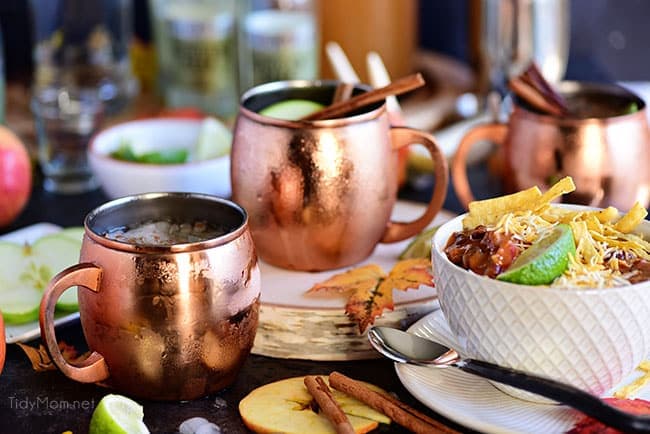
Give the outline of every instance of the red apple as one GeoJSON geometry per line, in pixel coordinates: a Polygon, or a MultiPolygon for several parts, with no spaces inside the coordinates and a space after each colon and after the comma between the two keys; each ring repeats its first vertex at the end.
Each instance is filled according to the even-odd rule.
{"type": "Polygon", "coordinates": [[[0,374],[2,371],[4,366],[6,350],[5,337],[5,329],[3,321],[2,313],[0,311],[0,374]]]}
{"type": "Polygon", "coordinates": [[[25,146],[17,136],[10,130],[6,127],[0,125],[0,228],[13,222],[26,205],[31,193],[32,181],[32,168],[29,156],[25,146]]]}

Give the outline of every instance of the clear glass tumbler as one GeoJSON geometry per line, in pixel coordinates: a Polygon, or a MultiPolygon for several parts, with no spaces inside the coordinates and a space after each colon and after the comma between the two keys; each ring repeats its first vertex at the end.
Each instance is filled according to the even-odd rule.
{"type": "Polygon", "coordinates": [[[44,190],[52,192],[66,194],[76,194],[96,189],[99,185],[92,172],[87,159],[87,147],[91,137],[98,131],[103,115],[103,104],[95,90],[75,90],[63,88],[46,88],[34,94],[31,103],[31,108],[34,115],[38,142],[38,158],[44,177],[44,190]]]}
{"type": "Polygon", "coordinates": [[[479,86],[485,94],[490,91],[497,91],[503,95],[506,91],[507,81],[524,70],[532,60],[536,62],[545,78],[557,84],[564,76],[568,60],[570,33],[570,7],[569,0],[472,0],[472,7],[474,27],[473,44],[478,63],[479,86]]]}
{"type": "Polygon", "coordinates": [[[129,51],[132,35],[132,0],[30,0],[35,45],[33,52],[35,74],[33,86],[37,90],[48,88],[66,88],[95,89],[104,104],[107,113],[115,113],[121,111],[137,93],[138,88],[137,81],[132,74],[129,51]]]}

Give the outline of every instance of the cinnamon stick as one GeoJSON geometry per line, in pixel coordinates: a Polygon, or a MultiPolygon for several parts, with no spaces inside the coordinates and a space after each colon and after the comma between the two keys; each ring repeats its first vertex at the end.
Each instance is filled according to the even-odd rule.
{"type": "Polygon", "coordinates": [[[437,421],[436,421],[405,404],[385,394],[374,391],[368,388],[362,383],[337,372],[332,372],[329,376],[330,385],[334,388],[358,399],[378,411],[383,413],[400,425],[415,433],[432,433],[455,434],[458,432],[437,421]]]}
{"type": "Polygon", "coordinates": [[[518,78],[513,78],[508,83],[510,88],[515,94],[535,108],[543,112],[557,116],[561,116],[565,114],[562,109],[551,103],[531,85],[518,78]]]}
{"type": "Polygon", "coordinates": [[[397,80],[386,86],[379,88],[360,94],[345,101],[335,103],[301,119],[310,121],[335,118],[340,117],[348,113],[370,104],[384,100],[387,96],[394,95],[399,95],[420,87],[425,84],[423,77],[420,73],[416,73],[397,80]]]}
{"type": "Polygon", "coordinates": [[[348,83],[342,83],[344,82],[338,84],[335,90],[335,93],[333,98],[332,103],[336,103],[350,99],[351,96],[354,89],[354,84],[348,83]]]}
{"type": "Polygon", "coordinates": [[[304,378],[304,383],[310,393],[314,398],[322,410],[335,428],[337,433],[342,434],[354,434],[355,432],[346,415],[338,405],[334,399],[329,388],[320,376],[308,376],[304,378]]]}
{"type": "Polygon", "coordinates": [[[522,76],[529,79],[549,99],[553,101],[555,105],[561,108],[564,113],[568,114],[570,110],[564,98],[550,85],[541,72],[535,62],[532,62],[522,76]]]}

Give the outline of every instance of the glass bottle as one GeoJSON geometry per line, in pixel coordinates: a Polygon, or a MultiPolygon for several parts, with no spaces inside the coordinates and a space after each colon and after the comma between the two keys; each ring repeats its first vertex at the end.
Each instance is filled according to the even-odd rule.
{"type": "Polygon", "coordinates": [[[159,69],[159,85],[166,103],[170,107],[195,107],[205,112],[224,118],[230,118],[235,114],[238,104],[237,81],[236,34],[236,0],[149,0],[159,69]]]}
{"type": "Polygon", "coordinates": [[[251,87],[261,83],[280,80],[299,79],[316,79],[319,71],[319,34],[317,20],[317,6],[313,0],[246,0],[240,13],[239,56],[240,88],[242,92],[251,87]]]}

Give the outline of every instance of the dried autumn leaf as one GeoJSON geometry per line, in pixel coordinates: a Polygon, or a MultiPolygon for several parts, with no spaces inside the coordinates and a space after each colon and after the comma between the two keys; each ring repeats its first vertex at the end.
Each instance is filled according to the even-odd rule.
{"type": "Polygon", "coordinates": [[[415,258],[398,261],[382,284],[390,287],[390,289],[396,289],[404,291],[408,289],[417,289],[422,285],[433,286],[433,277],[430,271],[431,263],[429,259],[423,258],[415,258]]]}
{"type": "MultiPolygon", "coordinates": [[[[42,344],[37,348],[20,343],[17,344],[25,353],[32,364],[33,369],[37,372],[40,372],[58,369],[52,361],[46,348],[42,344]]],[[[61,340],[58,344],[64,359],[70,363],[74,364],[74,363],[84,359],[88,356],[89,352],[79,355],[74,347],[62,341],[61,340]]]]}
{"type": "Polygon", "coordinates": [[[335,275],[321,283],[317,283],[308,290],[308,293],[325,292],[333,292],[342,293],[352,291],[365,291],[376,286],[379,279],[383,279],[387,274],[376,264],[367,265],[352,269],[340,274],[335,275]]]}
{"type": "Polygon", "coordinates": [[[380,317],[385,309],[394,309],[393,294],[393,289],[403,290],[416,289],[423,285],[433,286],[433,280],[430,270],[430,260],[423,258],[401,260],[395,265],[388,275],[378,266],[373,264],[355,268],[334,276],[321,283],[315,284],[308,293],[323,292],[351,293],[345,308],[345,311],[349,318],[358,324],[360,333],[364,333],[367,327],[374,323],[375,318],[380,317]]]}
{"type": "Polygon", "coordinates": [[[383,313],[384,309],[392,310],[394,306],[392,294],[392,288],[382,285],[386,280],[382,278],[377,280],[372,287],[356,289],[351,295],[346,305],[345,311],[350,319],[357,322],[359,327],[359,331],[362,335],[368,326],[372,325],[376,317],[378,317],[383,313]]]}

